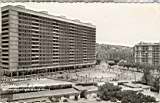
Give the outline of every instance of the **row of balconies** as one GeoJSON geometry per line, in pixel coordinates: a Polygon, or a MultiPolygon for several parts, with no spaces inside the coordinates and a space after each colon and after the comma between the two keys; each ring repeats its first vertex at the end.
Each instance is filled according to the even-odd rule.
{"type": "MultiPolygon", "coordinates": [[[[85,53],[73,52],[71,53],[67,52],[69,53],[63,52],[50,52],[50,54],[46,52],[35,52],[27,51],[29,52],[26,51],[24,52],[19,52],[19,56],[30,56],[34,55],[45,56],[64,56],[62,55],[67,56],[74,56],[79,55],[80,57],[83,56],[94,56],[94,53],[85,53]]],[[[2,54],[5,54],[3,55],[1,56],[7,56],[9,55],[5,55],[9,53],[7,52],[6,52],[2,54]]]]}
{"type": "Polygon", "coordinates": [[[145,49],[141,48],[137,49],[134,50],[136,51],[160,51],[160,47],[156,48],[152,47],[151,48],[145,49]]]}
{"type": "MultiPolygon", "coordinates": [[[[43,45],[44,46],[34,45],[26,45],[22,44],[24,45],[19,45],[18,48],[19,48],[19,52],[27,51],[31,51],[35,52],[36,49],[36,52],[40,52],[38,51],[43,52],[49,52],[47,51],[56,52],[62,52],[60,51],[65,52],[76,52],[76,51],[80,52],[79,49],[83,49],[82,48],[84,49],[80,51],[83,52],[91,52],[95,50],[95,48],[88,47],[90,48],[84,47],[67,47],[69,48],[63,47],[59,47],[61,46],[57,47],[47,46],[47,47],[43,45]]],[[[9,48],[9,45],[5,43],[2,44],[3,49],[6,48],[6,49],[9,48]]],[[[142,55],[138,55],[136,56],[140,56],[142,55]]],[[[144,56],[146,56],[145,54],[144,56]]],[[[151,54],[150,56],[152,56],[151,54]]]]}
{"type": "Polygon", "coordinates": [[[79,28],[77,29],[81,28],[79,29],[90,30],[94,30],[94,29],[89,27],[85,27],[80,25],[68,23],[65,22],[61,23],[62,21],[61,22],[54,20],[50,20],[49,18],[43,19],[45,18],[42,19],[41,17],[37,18],[36,19],[32,17],[19,15],[19,18],[23,20],[26,20],[38,23],[40,23],[48,25],[56,25],[63,26],[71,28],[79,28]]]}
{"type": "MultiPolygon", "coordinates": [[[[26,45],[31,46],[36,46],[45,47],[43,46],[48,47],[58,47],[66,49],[69,48],[81,48],[82,47],[83,48],[89,48],[87,47],[91,48],[94,48],[95,46],[95,44],[91,43],[88,44],[86,43],[79,44],[78,42],[74,43],[70,43],[60,42],[50,42],[46,41],[48,42],[38,41],[40,42],[34,41],[29,41],[29,39],[27,40],[19,40],[18,43],[20,46],[28,46],[26,45]],[[76,47],[79,46],[80,46],[80,47],[76,47]]],[[[4,40],[2,41],[6,42],[9,40],[4,40]]]]}
{"type": "MultiPolygon", "coordinates": [[[[62,57],[58,59],[48,58],[41,58],[37,59],[31,58],[21,58],[17,59],[21,61],[18,62],[35,62],[35,60],[41,62],[45,61],[52,62],[57,62],[61,61],[59,62],[63,61],[74,60],[74,61],[79,60],[94,60],[94,58],[77,58],[79,57],[75,58],[67,58],[63,57],[62,59],[62,57]]],[[[7,60],[6,62],[8,62],[7,60]]],[[[5,61],[5,60],[4,59],[4,61],[5,61]]]]}
{"type": "MultiPolygon", "coordinates": [[[[30,24],[27,20],[26,22],[24,21],[20,21],[18,22],[23,23],[27,25],[27,24],[31,25],[32,26],[33,24],[36,28],[34,29],[41,29],[39,30],[43,29],[41,30],[47,30],[51,31],[57,29],[55,30],[59,30],[62,31],[60,30],[65,31],[68,33],[68,31],[76,31],[77,32],[78,30],[78,34],[80,32],[86,34],[95,34],[95,31],[91,30],[84,30],[80,28],[74,28],[70,29],[72,28],[64,29],[63,25],[62,27],[60,26],[58,27],[54,25],[48,26],[49,25],[45,25],[47,26],[39,24],[34,25],[33,23],[30,22],[30,24]],[[46,27],[48,28],[45,28],[46,27]]],[[[22,25],[22,27],[23,27],[23,26],[22,25]]],[[[25,26],[24,25],[24,27],[25,27],[25,26]]],[[[27,27],[28,27],[29,26],[27,26],[27,27]]]]}
{"type": "MultiPolygon", "coordinates": [[[[26,59],[29,58],[27,59],[31,58],[29,59],[33,58],[37,58],[35,59],[42,58],[49,58],[53,59],[58,58],[65,58],[63,59],[68,58],[93,58],[96,56],[92,55],[82,55],[84,54],[80,55],[54,55],[56,56],[50,55],[42,55],[32,56],[33,54],[32,55],[26,54],[27,55],[22,55],[16,58],[26,59]]],[[[9,58],[7,57],[2,57],[5,58],[9,58]]],[[[155,59],[155,58],[154,57],[154,59],[155,59]]]]}
{"type": "MultiPolygon", "coordinates": [[[[33,33],[32,30],[28,30],[28,31],[25,30],[23,31],[23,30],[19,30],[19,33],[26,34],[26,37],[27,35],[30,36],[30,35],[28,35],[28,33],[32,33],[33,36],[33,33]],[[29,32],[27,33],[27,32],[29,32]]],[[[91,40],[92,41],[92,40],[95,41],[93,38],[95,38],[95,37],[85,37],[83,40],[91,40]],[[87,38],[87,39],[84,39],[87,38]]],[[[48,37],[50,38],[50,37],[52,37],[52,36],[55,37],[55,33],[50,36],[46,36],[46,35],[43,37],[43,36],[41,36],[42,38],[45,38],[45,37],[48,38],[48,37]]],[[[75,35],[74,36],[69,36],[69,35],[67,35],[67,38],[72,38],[71,40],[75,40],[75,39],[72,39],[76,37],[75,35]]],[[[47,34],[47,32],[48,32],[49,35],[51,32],[49,32],[47,31],[46,33],[45,32],[43,34],[47,34]]],[[[64,37],[62,35],[57,36],[58,37],[57,39],[61,38],[59,36],[61,36],[64,37]]],[[[41,35],[37,32],[36,36],[38,34],[38,35],[41,35]]],[[[59,33],[58,33],[59,34],[59,33]]],[[[87,36],[87,35],[86,35],[87,36]]],[[[37,36],[38,37],[38,36],[37,36]]],[[[40,36],[39,37],[40,37],[40,36]]]]}
{"type": "Polygon", "coordinates": [[[18,64],[19,68],[21,66],[29,65],[27,66],[32,66],[36,64],[38,65],[36,66],[40,65],[38,66],[43,65],[56,64],[60,64],[64,63],[68,64],[73,63],[85,63],[93,61],[94,60],[71,60],[69,61],[51,61],[53,62],[47,61],[41,61],[40,63],[40,61],[26,62],[19,62],[18,64]]]}
{"type": "Polygon", "coordinates": [[[20,21],[19,28],[24,29],[28,28],[29,29],[37,30],[41,31],[39,30],[46,31],[56,31],[65,33],[69,34],[67,33],[75,32],[77,34],[85,34],[83,35],[88,34],[86,35],[92,34],[89,36],[93,36],[91,35],[96,33],[93,31],[85,31],[80,29],[68,30],[70,29],[65,29],[62,27],[58,27],[60,28],[56,27],[52,26],[53,27],[48,27],[43,25],[43,26],[32,25],[32,23],[29,23],[30,26],[29,27],[27,23],[29,22],[23,24],[26,24],[24,25],[20,22],[24,22],[25,21],[20,21]]]}
{"type": "MultiPolygon", "coordinates": [[[[43,34],[46,34],[45,36],[43,37],[43,35],[42,36],[40,36],[42,34],[38,32],[36,34],[38,38],[38,35],[39,35],[39,37],[45,38],[45,37],[48,38],[48,37],[50,38],[50,37],[55,37],[56,35],[55,34],[60,34],[56,32],[56,33],[53,33],[51,34],[52,33],[47,31],[46,32],[43,32],[43,34]],[[46,36],[47,34],[51,34],[50,36],[46,36]]],[[[19,29],[19,33],[21,33],[21,34],[26,34],[26,36],[28,35],[29,37],[31,32],[33,36],[35,33],[33,34],[32,30],[23,30],[23,29],[19,29]],[[27,33],[27,32],[29,32],[27,33]],[[29,33],[29,34],[28,34],[29,33]]],[[[91,40],[92,41],[92,40],[95,40],[93,38],[96,38],[94,36],[92,37],[87,35],[87,34],[86,37],[83,38],[83,40],[91,40]]],[[[74,35],[75,36],[67,35],[67,38],[72,38],[74,40],[74,39],[76,36],[74,35]]],[[[57,36],[57,39],[58,39],[62,37],[59,37],[59,36],[62,36],[63,37],[63,35],[59,35],[59,36],[57,36]]],[[[80,38],[81,39],[81,38],[80,38]]]]}
{"type": "MultiPolygon", "coordinates": [[[[28,61],[19,61],[18,64],[19,68],[21,66],[27,66],[25,65],[31,66],[35,64],[40,65],[56,64],[57,62],[57,64],[61,63],[59,64],[64,63],[69,63],[67,64],[74,63],[81,63],[79,62],[84,63],[94,61],[94,59],[89,59],[83,60],[85,59],[81,60],[83,59],[75,59],[77,60],[73,59],[75,60],[65,60],[51,61],[45,60],[47,61],[34,61],[36,60],[28,61]]],[[[2,62],[2,66],[4,67],[8,67],[9,66],[9,62],[2,62]]],[[[148,60],[143,60],[146,61],[148,60]]]]}

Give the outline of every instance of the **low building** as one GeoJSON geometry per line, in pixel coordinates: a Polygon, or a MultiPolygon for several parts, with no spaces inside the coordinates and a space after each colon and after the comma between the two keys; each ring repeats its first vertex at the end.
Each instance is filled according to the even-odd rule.
{"type": "Polygon", "coordinates": [[[7,101],[11,102],[14,101],[26,100],[35,99],[36,97],[36,99],[40,98],[44,97],[42,98],[47,97],[60,97],[58,98],[65,96],[69,96],[67,97],[74,95],[79,95],[79,92],[73,88],[66,88],[68,89],[63,89],[51,90],[43,91],[33,92],[21,93],[9,94],[5,96],[9,99],[7,101]]]}

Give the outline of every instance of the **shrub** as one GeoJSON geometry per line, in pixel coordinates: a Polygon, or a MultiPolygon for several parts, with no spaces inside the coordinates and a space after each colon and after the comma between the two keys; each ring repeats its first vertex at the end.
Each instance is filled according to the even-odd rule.
{"type": "Polygon", "coordinates": [[[68,100],[66,99],[64,99],[63,102],[68,102],[68,100]]]}
{"type": "Polygon", "coordinates": [[[55,98],[53,102],[59,102],[60,101],[59,98],[55,98]]]}
{"type": "Polygon", "coordinates": [[[125,83],[121,82],[118,82],[118,85],[123,85],[125,83]]]}
{"type": "Polygon", "coordinates": [[[90,83],[77,83],[76,86],[80,86],[78,85],[83,86],[93,86],[91,85],[97,86],[97,83],[93,82],[88,82],[90,83]]]}
{"type": "Polygon", "coordinates": [[[110,101],[113,102],[117,102],[117,100],[114,96],[113,99],[112,97],[110,101]]]}
{"type": "Polygon", "coordinates": [[[78,95],[75,95],[75,99],[77,102],[78,98],[78,95]]]}
{"type": "Polygon", "coordinates": [[[155,92],[159,92],[159,90],[155,89],[157,88],[152,87],[151,86],[150,91],[155,92]]]}
{"type": "Polygon", "coordinates": [[[128,98],[124,97],[123,99],[122,97],[121,103],[129,103],[129,102],[128,98]]]}
{"type": "Polygon", "coordinates": [[[87,90],[83,90],[82,92],[81,90],[80,97],[80,98],[84,98],[87,99],[87,90]]]}

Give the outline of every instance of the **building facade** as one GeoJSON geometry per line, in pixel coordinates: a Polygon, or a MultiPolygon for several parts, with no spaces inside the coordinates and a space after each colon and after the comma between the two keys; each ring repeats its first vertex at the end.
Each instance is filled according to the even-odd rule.
{"type": "Polygon", "coordinates": [[[33,74],[40,73],[49,72],[53,72],[59,70],[64,70],[74,68],[91,66],[95,64],[95,54],[96,32],[96,27],[89,23],[83,23],[78,20],[70,20],[64,17],[50,15],[46,12],[39,12],[27,9],[22,6],[13,6],[10,5],[2,7],[2,32],[1,36],[2,42],[1,41],[2,47],[2,56],[1,60],[2,64],[1,67],[5,75],[10,76],[16,76],[33,74]]]}
{"type": "Polygon", "coordinates": [[[135,62],[142,63],[146,63],[154,65],[159,65],[160,63],[160,43],[147,43],[141,42],[137,44],[134,46],[134,52],[135,62]]]}

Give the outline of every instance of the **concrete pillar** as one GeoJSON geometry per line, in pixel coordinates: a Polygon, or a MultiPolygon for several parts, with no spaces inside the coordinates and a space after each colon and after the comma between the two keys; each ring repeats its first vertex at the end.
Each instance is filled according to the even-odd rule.
{"type": "Polygon", "coordinates": [[[11,71],[11,76],[12,78],[13,74],[11,71]]]}

